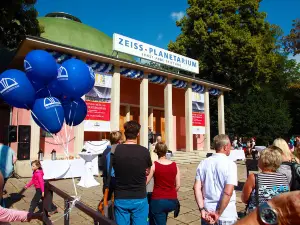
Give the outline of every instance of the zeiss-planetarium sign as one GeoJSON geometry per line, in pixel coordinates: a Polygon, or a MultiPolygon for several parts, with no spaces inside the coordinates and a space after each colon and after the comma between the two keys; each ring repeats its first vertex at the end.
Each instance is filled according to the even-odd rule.
{"type": "Polygon", "coordinates": [[[113,50],[116,51],[121,52],[142,58],[174,67],[187,71],[199,74],[199,66],[198,61],[178,54],[150,45],[128,37],[114,33],[113,38],[113,50]]]}

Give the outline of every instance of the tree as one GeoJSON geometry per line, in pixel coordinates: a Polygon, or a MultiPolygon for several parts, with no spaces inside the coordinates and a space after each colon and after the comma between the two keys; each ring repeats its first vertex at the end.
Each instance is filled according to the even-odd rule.
{"type": "Polygon", "coordinates": [[[0,47],[4,47],[9,49],[13,49],[17,47],[25,35],[29,35],[40,36],[41,30],[38,23],[37,16],[38,14],[34,7],[36,0],[12,0],[6,1],[0,1],[0,47]]]}
{"type": "Polygon", "coordinates": [[[276,49],[275,34],[275,30],[271,28],[270,24],[265,21],[265,13],[259,12],[258,9],[260,1],[254,0],[188,0],[190,6],[187,10],[187,15],[176,23],[181,29],[182,33],[177,37],[176,41],[169,44],[169,49],[176,52],[199,60],[200,68],[200,77],[230,86],[238,91],[245,90],[245,87],[251,87],[259,83],[269,81],[277,67],[278,55],[273,51],[276,49]]]}
{"type": "MultiPolygon", "coordinates": [[[[169,50],[173,51],[198,60],[200,69],[199,77],[229,86],[233,89],[225,98],[226,109],[226,117],[230,122],[226,124],[230,131],[236,134],[247,134],[240,129],[246,127],[242,125],[245,121],[252,121],[252,125],[247,126],[248,134],[267,136],[254,127],[261,127],[258,123],[266,123],[263,121],[269,121],[269,113],[262,113],[258,122],[255,118],[260,112],[243,114],[243,111],[250,111],[255,110],[255,102],[259,108],[264,102],[259,103],[259,99],[255,99],[254,96],[260,94],[267,97],[271,101],[276,100],[277,104],[284,105],[283,98],[277,98],[276,91],[272,91],[274,82],[286,82],[281,76],[285,68],[286,55],[280,53],[280,38],[283,32],[278,26],[270,25],[265,19],[267,15],[263,12],[258,11],[261,0],[188,0],[189,6],[186,12],[186,16],[177,22],[177,26],[181,28],[181,33],[177,38],[175,42],[170,42],[169,46],[169,50]],[[251,102],[253,109],[249,108],[247,100],[251,102]],[[249,99],[249,94],[253,97],[249,99]],[[231,111],[235,110],[237,114],[231,111]]],[[[286,118],[282,120],[288,124],[276,127],[277,130],[269,131],[271,136],[275,134],[286,134],[290,126],[289,117],[288,113],[286,118]]],[[[281,111],[273,111],[272,117],[274,122],[282,119],[282,112],[286,110],[285,108],[281,111]]],[[[216,99],[212,97],[211,118],[216,118],[216,99]]],[[[216,132],[217,126],[212,120],[212,133],[216,132]]]]}
{"type": "Polygon", "coordinates": [[[271,143],[274,139],[278,137],[282,137],[287,134],[291,127],[292,120],[289,115],[289,107],[287,102],[283,101],[283,97],[281,96],[274,95],[270,89],[266,88],[261,90],[256,91],[252,91],[247,97],[245,103],[239,103],[241,102],[234,103],[229,106],[225,108],[227,116],[226,119],[226,124],[228,124],[228,133],[233,134],[238,134],[245,137],[252,137],[254,136],[258,138],[258,144],[266,145],[267,143],[271,143]]]}
{"type": "Polygon", "coordinates": [[[292,53],[295,55],[300,53],[300,19],[296,19],[295,21],[294,19],[292,25],[293,27],[290,32],[290,34],[285,37],[284,38],[284,42],[285,50],[290,53],[292,53]]]}

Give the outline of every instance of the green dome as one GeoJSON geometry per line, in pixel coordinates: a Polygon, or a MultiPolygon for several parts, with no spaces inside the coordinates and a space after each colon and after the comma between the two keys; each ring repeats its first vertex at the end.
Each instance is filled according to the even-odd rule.
{"type": "MultiPolygon", "coordinates": [[[[38,20],[41,26],[44,27],[44,31],[40,36],[44,38],[56,42],[96,52],[102,53],[107,55],[111,55],[113,50],[112,51],[113,42],[111,37],[100,31],[94,28],[79,22],[74,21],[69,19],[50,17],[39,17],[38,20]]],[[[126,54],[119,53],[119,57],[128,60],[133,61],[133,57],[126,54]]]]}

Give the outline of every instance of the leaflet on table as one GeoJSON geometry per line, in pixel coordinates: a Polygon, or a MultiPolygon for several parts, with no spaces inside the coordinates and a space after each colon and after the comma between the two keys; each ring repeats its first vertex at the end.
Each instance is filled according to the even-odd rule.
{"type": "Polygon", "coordinates": [[[192,122],[193,128],[193,134],[205,134],[205,123],[204,104],[204,94],[193,92],[192,99],[192,106],[193,110],[192,114],[193,118],[192,122]]]}
{"type": "Polygon", "coordinates": [[[87,105],[88,111],[87,115],[84,122],[84,131],[110,132],[110,115],[111,93],[112,75],[108,74],[100,73],[95,73],[95,84],[92,90],[85,95],[85,101],[87,105]]]}

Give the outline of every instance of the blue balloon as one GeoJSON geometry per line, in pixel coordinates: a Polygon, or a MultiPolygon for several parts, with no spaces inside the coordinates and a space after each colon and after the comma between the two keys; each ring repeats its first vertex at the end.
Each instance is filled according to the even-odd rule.
{"type": "Polygon", "coordinates": [[[41,85],[37,83],[33,82],[32,83],[33,86],[36,92],[36,98],[54,97],[58,97],[58,98],[62,96],[62,90],[60,86],[58,85],[58,81],[55,79],[49,84],[45,86],[46,85],[41,85]]]}
{"type": "Polygon", "coordinates": [[[53,97],[49,97],[45,98],[41,98],[37,99],[36,100],[33,106],[32,112],[32,116],[38,125],[44,130],[48,132],[56,134],[60,131],[63,125],[64,121],[64,111],[60,101],[57,98],[53,97]]]}
{"type": "Polygon", "coordinates": [[[42,85],[46,85],[50,83],[57,75],[57,67],[56,62],[52,55],[47,52],[43,50],[33,50],[27,54],[24,61],[24,68],[27,75],[30,80],[34,82],[42,85]]]}
{"type": "Polygon", "coordinates": [[[9,69],[11,70],[7,70],[1,74],[0,79],[0,95],[3,99],[5,101],[10,105],[19,108],[24,108],[26,109],[31,108],[35,100],[35,91],[32,85],[28,79],[25,73],[21,71],[13,69],[9,69]]]}
{"type": "Polygon", "coordinates": [[[85,93],[87,93],[91,90],[93,89],[95,82],[95,75],[94,71],[90,66],[89,69],[90,73],[93,78],[91,79],[90,80],[88,88],[88,91],[85,93]]]}
{"type": "Polygon", "coordinates": [[[85,118],[87,114],[87,107],[85,101],[80,98],[75,100],[67,102],[64,104],[63,105],[65,117],[66,124],[70,126],[76,126],[80,124],[85,118]]]}
{"type": "MultiPolygon", "coordinates": [[[[36,98],[54,97],[60,98],[62,95],[63,94],[62,91],[61,87],[58,84],[58,82],[56,78],[55,79],[48,84],[49,85],[45,85],[38,83],[31,81],[33,82],[31,82],[36,92],[36,98]]],[[[60,67],[60,64],[57,64],[57,72],[60,67]]]]}
{"type": "Polygon", "coordinates": [[[75,99],[79,98],[88,92],[91,88],[91,84],[94,82],[95,78],[94,72],[82,61],[77,59],[69,59],[63,63],[58,72],[57,80],[59,85],[62,89],[64,94],[69,97],[75,99]]]}

